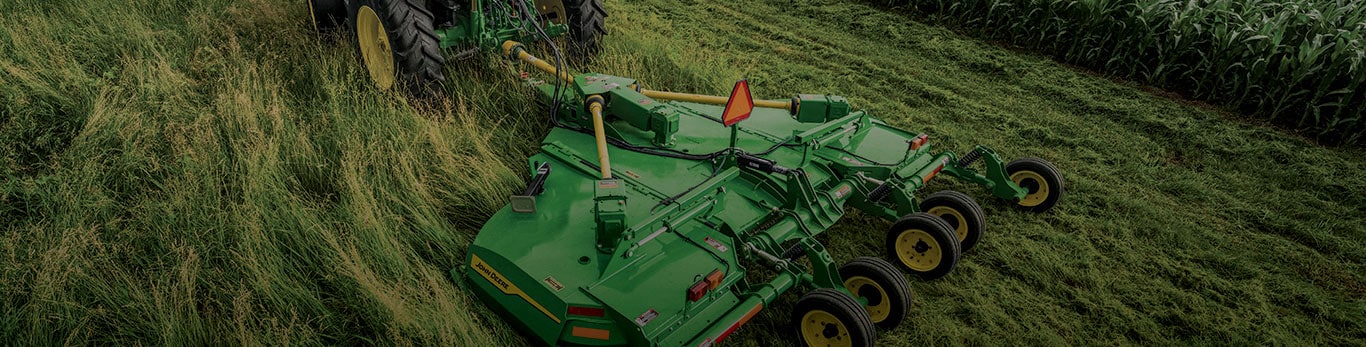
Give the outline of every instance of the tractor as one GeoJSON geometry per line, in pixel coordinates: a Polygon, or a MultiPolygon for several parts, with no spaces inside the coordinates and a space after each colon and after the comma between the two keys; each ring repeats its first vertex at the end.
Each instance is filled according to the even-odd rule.
{"type": "Polygon", "coordinates": [[[323,34],[347,36],[354,39],[362,63],[375,85],[382,90],[397,89],[419,97],[434,95],[445,81],[443,69],[449,57],[467,57],[488,49],[496,49],[503,41],[548,41],[553,38],[567,35],[567,51],[560,54],[576,61],[584,61],[599,53],[601,36],[606,34],[604,23],[607,13],[600,0],[308,0],[316,31],[323,34]]]}
{"type": "Polygon", "coordinates": [[[467,3],[369,0],[338,1],[327,7],[317,0],[311,2],[319,30],[334,30],[344,22],[355,29],[367,69],[380,87],[427,88],[441,80],[425,65],[405,62],[437,62],[441,54],[407,57],[411,42],[380,51],[389,57],[370,57],[365,40],[401,43],[407,31],[432,31],[430,49],[468,45],[522,64],[522,82],[542,96],[549,110],[550,131],[536,154],[528,158],[528,185],[486,221],[467,251],[466,262],[450,274],[536,344],[579,346],[712,346],[720,343],[788,291],[804,290],[791,312],[796,339],[809,346],[872,346],[877,331],[895,328],[905,320],[913,304],[907,274],[928,281],[948,275],[984,234],[984,212],[973,197],[958,191],[919,194],[934,178],[949,177],[980,186],[986,194],[1026,211],[1044,213],[1056,206],[1065,192],[1063,177],[1055,166],[1037,157],[1004,161],[993,149],[981,145],[961,154],[937,148],[926,134],[902,130],[853,107],[846,98],[832,95],[798,95],[780,99],[754,99],[747,82],[738,80],[730,96],[701,95],[648,89],[637,79],[598,73],[571,73],[551,39],[556,33],[572,35],[569,51],[582,54],[598,49],[603,13],[597,0],[540,1],[518,0],[467,3]],[[889,221],[882,257],[862,256],[839,265],[816,237],[840,221],[849,207],[889,221]],[[551,62],[537,57],[518,38],[546,42],[557,55],[551,62]],[[336,5],[348,10],[347,20],[338,19],[336,5]]]}

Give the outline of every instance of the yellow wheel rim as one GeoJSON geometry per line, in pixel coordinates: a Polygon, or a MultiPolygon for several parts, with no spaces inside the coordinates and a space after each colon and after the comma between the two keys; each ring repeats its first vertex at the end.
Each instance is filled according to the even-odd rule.
{"type": "Polygon", "coordinates": [[[808,346],[848,346],[852,347],[852,341],[848,329],[834,315],[822,310],[813,310],[803,315],[800,326],[801,333],[808,346]]]}
{"type": "Polygon", "coordinates": [[[864,306],[870,315],[874,323],[879,323],[885,320],[890,316],[891,304],[886,292],[883,288],[870,278],[862,276],[853,276],[845,280],[844,284],[846,289],[858,296],[865,299],[868,303],[864,306]]]}
{"type": "Polygon", "coordinates": [[[957,210],[953,208],[945,206],[937,206],[926,211],[930,214],[942,218],[955,220],[956,221],[952,224],[956,226],[955,233],[959,241],[962,241],[966,239],[968,232],[968,225],[967,220],[963,214],[957,210]]]}
{"type": "Polygon", "coordinates": [[[356,30],[362,57],[372,79],[380,89],[389,89],[393,87],[395,80],[395,64],[387,32],[376,12],[368,6],[363,6],[358,10],[356,22],[356,30]]]}
{"type": "Polygon", "coordinates": [[[901,232],[898,236],[895,245],[895,252],[904,265],[915,271],[924,272],[930,271],[938,267],[942,258],[942,254],[939,243],[927,232],[919,229],[911,229],[901,232]]]}
{"type": "Polygon", "coordinates": [[[1034,192],[1027,195],[1017,203],[1022,206],[1029,207],[1040,206],[1049,196],[1050,192],[1050,188],[1043,176],[1033,171],[1019,171],[1010,176],[1011,180],[1017,184],[1021,184],[1027,180],[1032,180],[1037,183],[1037,188],[1034,192]]]}

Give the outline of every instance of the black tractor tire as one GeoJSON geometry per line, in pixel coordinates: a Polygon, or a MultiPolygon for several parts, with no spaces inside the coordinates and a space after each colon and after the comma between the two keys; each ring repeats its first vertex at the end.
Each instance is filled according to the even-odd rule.
{"type": "Polygon", "coordinates": [[[567,13],[567,19],[566,24],[569,28],[568,37],[568,55],[566,59],[577,62],[586,62],[597,56],[601,51],[601,44],[602,36],[606,35],[605,24],[605,19],[608,15],[602,0],[562,0],[567,13]]]}
{"type": "Polygon", "coordinates": [[[923,212],[907,215],[894,224],[888,231],[886,242],[889,261],[898,264],[911,274],[923,280],[932,280],[945,276],[955,268],[961,257],[960,244],[951,227],[943,219],[923,212]]]}
{"type": "Polygon", "coordinates": [[[386,90],[396,88],[413,96],[420,97],[437,96],[445,79],[443,71],[445,60],[434,27],[434,16],[426,7],[423,0],[354,0],[349,10],[350,18],[356,37],[359,57],[371,78],[379,88],[386,90]],[[382,59],[386,51],[391,60],[382,59]],[[367,18],[372,15],[366,11],[372,11],[377,18],[367,18]],[[367,33],[377,36],[367,39],[367,33]],[[378,37],[382,31],[383,41],[378,37]],[[392,71],[392,76],[384,76],[392,71]]]}
{"type": "Polygon", "coordinates": [[[311,14],[315,30],[320,34],[329,34],[337,31],[344,26],[348,17],[348,13],[344,3],[340,0],[308,0],[309,9],[311,14]]]}
{"type": "Polygon", "coordinates": [[[945,220],[959,239],[961,250],[966,252],[973,248],[980,239],[984,231],[985,220],[983,210],[975,200],[966,194],[960,192],[947,190],[934,193],[925,198],[920,205],[921,211],[937,216],[945,220]]]}
{"type": "Polygon", "coordinates": [[[1063,178],[1059,170],[1051,163],[1045,160],[1036,158],[1022,158],[1007,163],[1005,168],[1012,181],[1030,191],[1026,197],[1017,202],[1017,206],[1024,211],[1039,213],[1045,212],[1053,208],[1065,193],[1063,178]]]}
{"type": "Polygon", "coordinates": [[[868,312],[873,323],[884,331],[894,329],[904,321],[912,305],[912,296],[908,281],[899,269],[885,260],[873,257],[859,257],[840,267],[839,272],[847,290],[859,297],[866,299],[865,308],[868,312]]]}
{"type": "Polygon", "coordinates": [[[849,346],[862,347],[870,347],[874,345],[875,337],[875,328],[867,312],[858,301],[841,291],[827,288],[818,288],[802,296],[794,307],[792,321],[802,345],[809,346],[824,346],[840,344],[844,341],[850,342],[849,346]]]}

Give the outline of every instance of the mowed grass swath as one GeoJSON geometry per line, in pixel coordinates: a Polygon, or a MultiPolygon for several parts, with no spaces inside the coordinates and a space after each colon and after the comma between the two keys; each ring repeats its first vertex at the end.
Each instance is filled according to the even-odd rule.
{"type": "Polygon", "coordinates": [[[1201,99],[1229,105],[1241,111],[1303,132],[1309,136],[1335,143],[1359,143],[1366,139],[1366,91],[1361,87],[1366,81],[1366,6],[1355,0],[1135,0],[1020,0],[916,1],[878,0],[883,3],[912,6],[919,11],[951,19],[969,30],[1025,47],[1049,53],[1066,62],[1094,68],[1103,73],[1131,77],[1201,99]]]}
{"type": "MultiPolygon", "coordinates": [[[[0,6],[0,118],[0,340],[21,344],[259,344],[522,345],[526,341],[445,272],[463,265],[466,247],[483,221],[524,185],[526,161],[550,127],[547,116],[517,81],[515,69],[490,56],[451,64],[445,101],[423,104],[375,91],[356,62],[354,45],[313,36],[304,2],[255,0],[139,0],[112,2],[12,0],[0,6]]],[[[1047,59],[1017,54],[860,3],[840,0],[762,0],[734,2],[610,1],[606,52],[588,70],[640,77],[656,89],[724,94],[737,79],[750,78],[757,98],[808,92],[839,94],[896,126],[925,132],[950,149],[984,143],[1007,155],[1035,154],[1053,160],[1067,176],[1069,197],[1044,219],[1027,218],[1010,206],[982,201],[990,229],[954,274],[935,282],[911,282],[915,303],[906,326],[883,334],[878,345],[974,344],[1357,344],[1366,339],[1366,174],[1366,155],[1357,150],[1321,147],[1058,65],[1047,59]]],[[[881,249],[886,223],[854,213],[823,241],[840,263],[881,249]]],[[[789,314],[795,295],[767,309],[725,342],[741,346],[790,345],[789,314]]],[[[968,186],[933,186],[931,190],[954,188],[980,196],[968,186]]]]}

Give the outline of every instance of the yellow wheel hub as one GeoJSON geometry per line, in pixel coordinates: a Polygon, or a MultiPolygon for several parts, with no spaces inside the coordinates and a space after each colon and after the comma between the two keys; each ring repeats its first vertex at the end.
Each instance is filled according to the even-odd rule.
{"type": "Polygon", "coordinates": [[[1020,206],[1031,207],[1038,206],[1044,202],[1049,196],[1050,192],[1050,188],[1043,176],[1036,172],[1032,171],[1019,171],[1010,176],[1011,180],[1018,185],[1022,185],[1025,181],[1033,181],[1037,188],[1018,202],[1020,206]]]}
{"type": "Polygon", "coordinates": [[[958,240],[962,241],[966,239],[968,232],[968,224],[967,220],[963,214],[957,210],[953,208],[945,206],[937,206],[929,209],[927,212],[932,215],[942,218],[954,220],[955,230],[958,240]]]}
{"type": "Polygon", "coordinates": [[[547,17],[548,21],[543,22],[543,25],[556,24],[565,24],[568,18],[567,11],[564,7],[564,2],[557,0],[536,0],[534,3],[538,13],[542,15],[543,19],[547,17]]]}
{"type": "Polygon", "coordinates": [[[806,341],[808,346],[848,346],[852,347],[853,342],[847,329],[842,322],[837,319],[834,315],[822,310],[813,310],[803,315],[800,325],[801,333],[804,341],[806,341]]]}
{"type": "Polygon", "coordinates": [[[930,271],[938,267],[942,259],[942,252],[939,244],[928,232],[918,229],[910,229],[902,232],[898,235],[895,245],[895,251],[901,262],[911,269],[916,271],[925,272],[930,271]]]}
{"type": "Polygon", "coordinates": [[[356,21],[356,31],[362,57],[372,79],[380,89],[391,89],[395,82],[396,69],[389,39],[385,28],[377,13],[370,6],[362,6],[358,11],[356,21]]]}
{"type": "Polygon", "coordinates": [[[864,305],[874,323],[879,323],[887,319],[890,315],[891,307],[891,303],[888,299],[886,291],[872,279],[862,276],[853,276],[845,280],[844,284],[847,290],[868,302],[864,305]]]}

